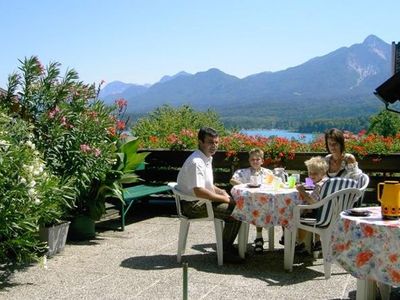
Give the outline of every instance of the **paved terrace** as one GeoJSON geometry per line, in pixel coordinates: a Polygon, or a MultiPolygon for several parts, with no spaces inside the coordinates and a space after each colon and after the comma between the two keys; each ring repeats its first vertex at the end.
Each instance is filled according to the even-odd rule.
{"type": "MultiPolygon", "coordinates": [[[[129,218],[124,232],[108,229],[101,229],[98,233],[97,238],[88,242],[68,243],[64,251],[47,260],[47,264],[43,266],[36,264],[2,276],[0,299],[171,299],[182,299],[182,268],[176,261],[176,252],[179,222],[175,215],[174,203],[170,201],[161,203],[157,201],[138,205],[129,218]]],[[[225,264],[222,268],[217,266],[214,244],[214,231],[212,222],[201,222],[192,224],[188,237],[188,248],[182,260],[189,263],[188,291],[189,299],[348,299],[355,299],[356,291],[356,280],[337,266],[333,266],[331,279],[325,281],[322,259],[313,260],[310,256],[295,257],[295,265],[292,273],[288,273],[283,270],[283,246],[276,243],[276,250],[272,252],[266,251],[260,255],[253,254],[249,244],[249,256],[244,264],[238,265],[225,264]]],[[[117,226],[117,221],[107,221],[97,225],[117,226]]],[[[391,299],[399,299],[400,294],[396,290],[392,292],[391,299]]],[[[279,240],[281,229],[276,226],[275,241],[279,240]]],[[[255,230],[250,229],[250,239],[254,240],[255,230]]]]}

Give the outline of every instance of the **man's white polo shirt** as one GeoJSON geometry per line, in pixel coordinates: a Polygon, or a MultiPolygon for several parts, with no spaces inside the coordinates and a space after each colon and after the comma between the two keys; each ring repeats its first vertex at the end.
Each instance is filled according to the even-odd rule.
{"type": "Polygon", "coordinates": [[[195,187],[202,187],[214,192],[213,174],[212,167],[212,157],[206,157],[202,151],[196,150],[189,156],[183,165],[178,175],[177,182],[177,189],[183,193],[189,195],[195,196],[193,189],[195,187]]]}

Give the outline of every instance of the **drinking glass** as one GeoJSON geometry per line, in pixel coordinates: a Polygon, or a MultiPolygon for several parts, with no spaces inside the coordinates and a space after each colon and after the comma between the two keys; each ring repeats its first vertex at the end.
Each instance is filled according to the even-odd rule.
{"type": "Polygon", "coordinates": [[[296,179],[293,175],[289,177],[288,180],[288,187],[290,188],[294,188],[296,184],[296,179]]]}
{"type": "Polygon", "coordinates": [[[264,179],[266,184],[271,184],[273,180],[274,176],[271,174],[266,174],[264,179]]]}
{"type": "Polygon", "coordinates": [[[250,185],[251,185],[255,186],[259,184],[259,176],[255,175],[251,175],[250,178],[250,185]]]}
{"type": "Polygon", "coordinates": [[[282,183],[282,179],[280,178],[275,177],[273,181],[273,184],[274,190],[279,190],[281,187],[282,183]]]}
{"type": "Polygon", "coordinates": [[[311,178],[307,177],[306,179],[305,177],[305,185],[308,186],[314,186],[313,180],[311,178]]]}
{"type": "Polygon", "coordinates": [[[293,176],[295,178],[296,182],[297,183],[295,184],[300,183],[300,174],[294,174],[290,175],[293,176]]]}

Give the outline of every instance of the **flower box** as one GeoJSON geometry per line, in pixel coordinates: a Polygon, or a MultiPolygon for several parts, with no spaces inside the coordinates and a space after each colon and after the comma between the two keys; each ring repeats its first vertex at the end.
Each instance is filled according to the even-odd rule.
{"type": "Polygon", "coordinates": [[[66,241],[68,233],[70,222],[67,221],[62,223],[48,227],[41,227],[39,230],[39,236],[41,241],[47,242],[48,248],[47,256],[52,256],[61,251],[65,248],[66,241]]]}

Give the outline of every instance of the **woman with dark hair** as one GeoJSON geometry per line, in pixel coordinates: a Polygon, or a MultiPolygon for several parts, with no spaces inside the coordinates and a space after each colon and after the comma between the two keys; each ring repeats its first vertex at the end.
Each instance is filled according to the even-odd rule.
{"type": "Polygon", "coordinates": [[[325,141],[327,152],[329,153],[325,158],[325,159],[329,166],[327,175],[330,177],[340,177],[349,178],[357,180],[359,176],[362,172],[358,167],[358,163],[353,155],[345,152],[345,140],[343,132],[338,129],[334,128],[329,130],[325,132],[325,141]]]}

